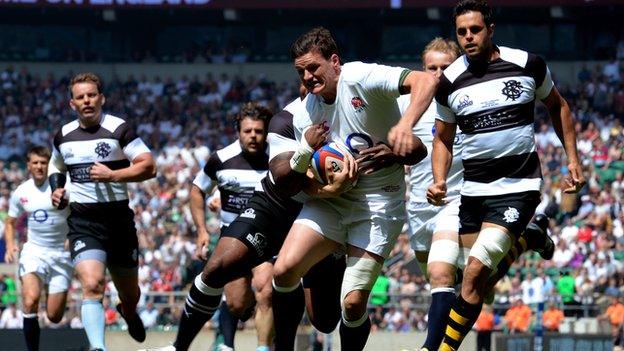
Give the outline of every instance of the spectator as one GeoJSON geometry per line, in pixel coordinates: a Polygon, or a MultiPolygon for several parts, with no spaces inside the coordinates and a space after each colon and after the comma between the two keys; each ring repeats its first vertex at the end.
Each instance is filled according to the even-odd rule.
{"type": "Polygon", "coordinates": [[[16,308],[16,303],[9,303],[7,308],[3,311],[0,317],[0,329],[20,329],[23,327],[22,322],[23,321],[22,312],[16,308]]]}
{"type": "Polygon", "coordinates": [[[145,309],[139,314],[140,318],[141,318],[146,329],[148,329],[152,328],[156,326],[159,313],[154,307],[154,305],[152,302],[148,302],[145,309]]]}
{"type": "Polygon", "coordinates": [[[524,303],[520,297],[514,296],[512,299],[512,307],[508,309],[504,316],[504,320],[506,324],[507,328],[511,334],[520,333],[524,333],[528,332],[529,327],[531,320],[532,312],[530,308],[524,303]]]}
{"type": "Polygon", "coordinates": [[[565,318],[563,312],[558,308],[554,302],[550,302],[548,305],[548,310],[544,311],[542,317],[544,330],[552,332],[559,332],[560,327],[561,323],[565,318]]]}
{"type": "Polygon", "coordinates": [[[495,327],[495,317],[493,313],[492,307],[489,305],[484,305],[480,314],[476,322],[475,323],[474,327],[477,332],[477,351],[491,351],[491,341],[492,333],[495,327]]]}

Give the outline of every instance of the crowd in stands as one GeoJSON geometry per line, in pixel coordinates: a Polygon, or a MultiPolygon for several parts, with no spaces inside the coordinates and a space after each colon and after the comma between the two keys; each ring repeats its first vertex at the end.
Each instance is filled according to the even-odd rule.
{"type": "MultiPolygon", "coordinates": [[[[161,78],[129,77],[105,82],[106,111],[128,119],[157,156],[158,175],[155,179],[130,185],[131,207],[135,210],[140,249],[139,281],[143,295],[140,307],[146,325],[164,328],[176,325],[186,286],[202,267],[202,262],[194,260],[195,233],[189,208],[189,185],[211,152],[230,143],[235,137],[233,118],[242,102],[256,100],[277,111],[298,95],[296,84],[277,84],[265,78],[252,77],[210,76],[201,77],[161,78]]],[[[568,102],[577,120],[578,145],[588,183],[578,196],[562,193],[561,184],[568,171],[563,150],[542,105],[537,107],[536,136],[544,178],[543,200],[538,209],[551,217],[550,232],[557,247],[552,261],[542,261],[536,254],[526,253],[513,264],[509,273],[497,286],[496,303],[505,307],[494,311],[505,321],[514,319],[505,315],[507,306],[520,304],[531,306],[540,301],[554,302],[553,306],[608,305],[610,298],[624,294],[624,134],[624,83],[619,60],[600,65],[583,67],[574,84],[558,84],[559,89],[568,102]]],[[[21,69],[10,67],[0,71],[0,233],[4,232],[3,226],[10,192],[27,177],[24,167],[25,149],[34,144],[49,145],[56,129],[74,117],[68,106],[68,84],[71,74],[38,76],[21,69]]],[[[428,284],[414,264],[409,262],[413,257],[406,234],[401,234],[371,300],[371,316],[375,330],[409,331],[426,329],[426,310],[428,306],[428,284]]],[[[19,313],[15,276],[0,276],[0,298],[6,314],[19,313]]],[[[113,307],[116,293],[111,283],[105,303],[107,325],[116,326],[121,322],[113,307]]],[[[80,326],[76,297],[73,293],[63,325],[80,326]]],[[[218,214],[209,213],[208,226],[213,241],[218,238],[219,223],[218,214]]],[[[566,309],[566,315],[599,315],[599,308],[571,313],[566,309]]],[[[17,227],[23,241],[25,222],[22,218],[17,227]]]]}

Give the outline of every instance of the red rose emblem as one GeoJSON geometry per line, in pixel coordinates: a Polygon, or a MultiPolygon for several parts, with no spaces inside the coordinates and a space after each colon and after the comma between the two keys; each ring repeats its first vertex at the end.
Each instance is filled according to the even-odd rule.
{"type": "Polygon", "coordinates": [[[361,98],[359,97],[353,97],[351,100],[351,102],[354,108],[357,109],[361,108],[364,104],[361,98]]]}

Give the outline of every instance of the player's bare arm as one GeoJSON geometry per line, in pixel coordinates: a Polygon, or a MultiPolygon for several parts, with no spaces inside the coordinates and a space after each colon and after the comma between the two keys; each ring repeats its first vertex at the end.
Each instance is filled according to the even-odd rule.
{"type": "Polygon", "coordinates": [[[404,157],[413,151],[415,146],[412,131],[413,127],[427,109],[433,98],[438,84],[438,78],[426,72],[415,71],[411,71],[404,80],[400,91],[410,93],[410,102],[401,119],[395,126],[391,128],[388,134],[388,140],[394,152],[398,155],[404,157]]]}
{"type": "Polygon", "coordinates": [[[563,190],[567,193],[576,193],[580,191],[586,182],[582,172],[582,168],[580,164],[576,144],[576,133],[574,129],[574,120],[569,107],[565,99],[561,96],[556,87],[553,87],[550,93],[543,101],[547,108],[557,135],[564,147],[568,161],[569,175],[566,179],[567,187],[563,190]]]}
{"type": "Polygon", "coordinates": [[[205,198],[206,194],[195,184],[191,184],[190,195],[190,209],[193,221],[197,229],[197,235],[195,257],[202,260],[208,259],[204,254],[205,252],[203,248],[209,241],[209,234],[207,231],[205,223],[205,198]]]}
{"type": "Polygon", "coordinates": [[[116,170],[112,170],[104,164],[97,162],[91,167],[90,174],[92,180],[98,182],[138,182],[153,178],[156,176],[156,167],[155,162],[151,153],[143,153],[134,158],[131,165],[126,168],[116,170]]]}
{"type": "Polygon", "coordinates": [[[418,136],[412,135],[414,147],[405,156],[401,156],[393,152],[393,150],[387,145],[383,143],[380,143],[374,146],[360,151],[358,159],[356,161],[359,166],[359,171],[368,174],[382,168],[390,166],[397,163],[404,165],[413,165],[423,160],[427,155],[427,149],[418,136]]]}
{"type": "Polygon", "coordinates": [[[446,180],[448,172],[450,168],[453,156],[453,145],[456,129],[456,124],[436,120],[436,135],[433,140],[432,163],[432,170],[434,182],[427,190],[427,198],[428,202],[434,205],[439,206],[443,205],[447,190],[446,185],[446,180]]]}
{"type": "Polygon", "coordinates": [[[7,216],[5,220],[5,233],[4,237],[6,248],[4,259],[6,263],[11,263],[15,262],[16,256],[18,249],[15,244],[14,239],[15,228],[16,218],[11,217],[7,216]]]}
{"type": "Polygon", "coordinates": [[[284,152],[274,157],[269,163],[269,170],[277,187],[284,192],[285,195],[294,196],[302,190],[306,179],[305,174],[306,174],[310,158],[313,152],[324,144],[327,140],[327,128],[325,124],[321,123],[308,127],[304,133],[304,137],[306,145],[302,145],[300,150],[296,152],[284,152]],[[301,169],[296,169],[300,167],[293,163],[301,163],[301,169]],[[295,161],[295,156],[299,157],[295,161]]]}

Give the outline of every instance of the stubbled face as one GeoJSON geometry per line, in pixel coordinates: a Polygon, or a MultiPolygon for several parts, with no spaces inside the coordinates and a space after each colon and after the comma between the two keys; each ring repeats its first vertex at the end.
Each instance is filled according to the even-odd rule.
{"type": "Polygon", "coordinates": [[[322,54],[316,51],[311,51],[294,59],[294,66],[304,87],[309,93],[321,95],[326,100],[334,101],[336,94],[336,89],[340,71],[340,60],[337,54],[333,54],[329,59],[325,59],[322,54]]]}
{"type": "Polygon", "coordinates": [[[253,154],[264,152],[264,148],[266,139],[266,128],[265,123],[263,120],[248,118],[243,118],[240,123],[239,139],[242,147],[245,152],[253,154]]]}
{"type": "Polygon", "coordinates": [[[99,121],[99,118],[101,114],[102,106],[105,102],[105,98],[103,94],[99,92],[96,84],[91,82],[81,82],[73,85],[71,89],[72,96],[70,103],[71,108],[78,113],[81,124],[91,125],[99,121]]]}
{"type": "Polygon", "coordinates": [[[491,51],[494,26],[493,24],[486,26],[483,16],[480,12],[474,11],[469,11],[457,17],[455,22],[456,26],[456,32],[457,40],[463,50],[471,61],[478,60],[487,60],[491,51]]]}
{"type": "Polygon", "coordinates": [[[36,184],[40,184],[44,182],[47,177],[49,158],[45,157],[34,154],[30,154],[27,163],[27,168],[36,184]]]}
{"type": "Polygon", "coordinates": [[[424,54],[423,62],[424,70],[432,74],[437,78],[440,78],[444,69],[445,69],[456,59],[455,55],[448,53],[434,50],[430,50],[424,54]]]}

